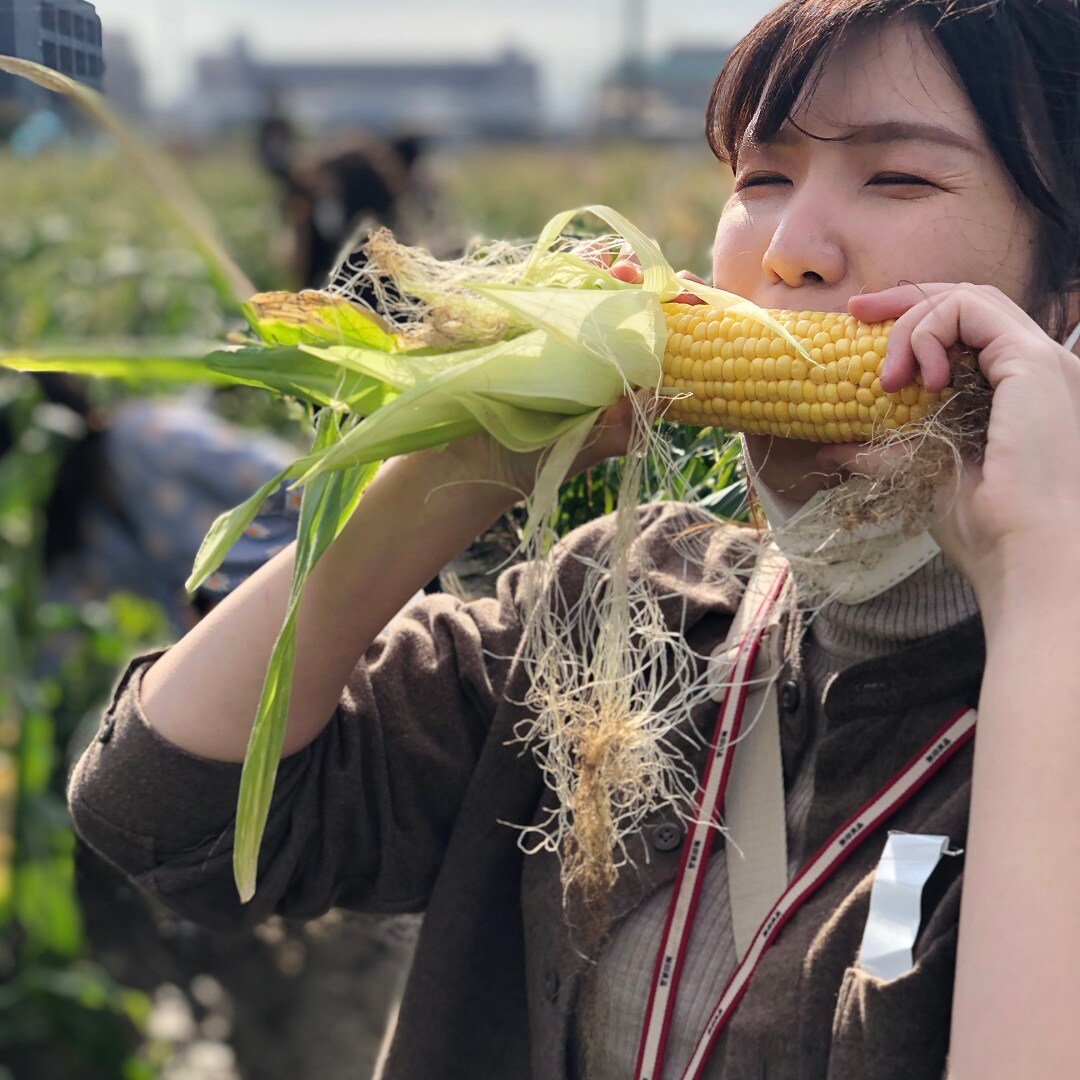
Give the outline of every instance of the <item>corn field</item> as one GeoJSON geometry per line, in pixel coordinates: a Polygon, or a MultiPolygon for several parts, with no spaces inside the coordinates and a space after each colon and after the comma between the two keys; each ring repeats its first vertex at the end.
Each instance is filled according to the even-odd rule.
{"type": "MultiPolygon", "coordinates": [[[[163,613],[143,597],[120,592],[79,606],[41,603],[43,514],[67,436],[42,410],[30,378],[0,373],[0,410],[12,435],[12,446],[0,459],[0,1080],[84,1080],[170,1076],[172,1046],[149,1026],[152,998],[112,975],[85,935],[73,871],[75,844],[63,804],[75,733],[94,727],[112,686],[130,656],[168,641],[163,613]],[[64,664],[51,670],[45,659],[62,638],[64,664]]],[[[106,144],[26,160],[0,155],[0,349],[124,341],[205,342],[222,339],[238,321],[224,311],[205,264],[139,176],[106,144]]],[[[427,165],[441,227],[455,244],[475,235],[527,239],[558,211],[591,202],[615,206],[659,242],[671,264],[707,276],[715,221],[728,191],[729,175],[703,149],[619,145],[601,149],[539,146],[488,146],[433,154],[427,165]]],[[[208,206],[230,253],[260,290],[292,288],[278,194],[243,145],[232,143],[189,151],[180,164],[208,206]]],[[[722,514],[737,514],[742,498],[730,445],[716,430],[682,430],[675,442],[681,496],[695,498],[722,514]]],[[[213,407],[229,420],[271,430],[302,445],[305,436],[288,406],[257,389],[234,388],[216,393],[213,407]]],[[[567,484],[560,503],[563,530],[613,508],[620,466],[611,462],[567,484]]],[[[115,380],[90,384],[90,396],[104,408],[137,391],[115,380]]]]}

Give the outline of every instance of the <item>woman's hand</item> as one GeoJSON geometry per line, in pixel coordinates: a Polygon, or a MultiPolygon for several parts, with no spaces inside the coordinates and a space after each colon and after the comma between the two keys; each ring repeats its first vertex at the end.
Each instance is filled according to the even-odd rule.
{"type": "MultiPolygon", "coordinates": [[[[511,453],[485,434],[462,440],[447,449],[462,475],[481,477],[503,485],[523,495],[530,493],[541,453],[521,454],[511,453]]],[[[571,467],[570,475],[576,475],[608,458],[625,454],[633,431],[633,404],[628,396],[624,396],[601,415],[593,429],[591,436],[571,467]]],[[[643,282],[641,268],[629,245],[624,245],[617,255],[596,252],[596,259],[616,279],[635,284],[643,282]]],[[[675,298],[680,303],[700,303],[700,299],[686,292],[675,298]]],[[[642,394],[639,404],[647,408],[653,407],[650,396],[642,394]]],[[[704,282],[687,270],[676,276],[704,282]]]]}
{"type": "MultiPolygon", "coordinates": [[[[441,483],[453,483],[461,481],[477,481],[505,488],[512,503],[531,494],[543,451],[520,453],[508,450],[486,431],[459,440],[438,451],[420,451],[430,459],[432,474],[441,483]]],[[[625,454],[633,432],[633,403],[629,396],[624,396],[600,414],[584,446],[571,465],[568,476],[577,475],[608,458],[625,454]]]]}
{"type": "MultiPolygon", "coordinates": [[[[618,280],[633,284],[641,284],[643,280],[643,274],[637,258],[625,244],[623,248],[614,258],[609,267],[609,273],[618,280]]],[[[698,304],[705,302],[692,293],[680,293],[670,302],[689,304],[698,304]]],[[[691,272],[686,270],[677,272],[676,277],[697,282],[701,284],[708,284],[704,280],[691,272]]]]}
{"type": "MultiPolygon", "coordinates": [[[[849,313],[868,323],[895,318],[881,381],[884,390],[895,393],[920,373],[927,389],[940,390],[950,381],[946,349],[957,343],[978,351],[978,363],[993,389],[990,423],[983,462],[967,462],[955,497],[931,532],[952,561],[958,565],[983,602],[1033,574],[1043,578],[1067,566],[1080,567],[1080,358],[1052,340],[1025,312],[999,290],[989,285],[935,283],[903,286],[850,298],[849,313]]],[[[821,451],[821,458],[838,467],[867,473],[881,467],[881,461],[857,463],[859,449],[846,444],[821,451]]]]}

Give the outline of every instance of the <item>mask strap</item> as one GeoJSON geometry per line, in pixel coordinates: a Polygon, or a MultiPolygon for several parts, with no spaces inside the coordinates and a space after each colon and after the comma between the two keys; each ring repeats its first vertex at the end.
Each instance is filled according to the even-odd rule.
{"type": "Polygon", "coordinates": [[[1071,351],[1080,339],[1080,324],[1079,322],[1065,342],[1064,346],[1067,351],[1071,351]]]}

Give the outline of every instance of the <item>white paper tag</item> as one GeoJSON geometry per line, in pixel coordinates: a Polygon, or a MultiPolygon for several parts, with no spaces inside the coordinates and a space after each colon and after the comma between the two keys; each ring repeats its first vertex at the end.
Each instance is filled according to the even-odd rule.
{"type": "Polygon", "coordinates": [[[872,887],[869,913],[860,950],[858,966],[867,973],[886,980],[895,978],[910,970],[913,964],[913,948],[921,923],[921,896],[926,882],[939,862],[949,842],[948,836],[926,835],[890,832],[875,873],[872,887]]]}

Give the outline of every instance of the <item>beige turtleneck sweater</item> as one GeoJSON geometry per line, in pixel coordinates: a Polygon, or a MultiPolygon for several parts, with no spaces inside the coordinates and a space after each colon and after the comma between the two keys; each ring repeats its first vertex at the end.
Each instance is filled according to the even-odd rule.
{"type": "MultiPolygon", "coordinates": [[[[803,639],[803,662],[810,699],[809,720],[811,728],[804,753],[793,775],[785,777],[790,880],[809,853],[802,850],[805,825],[814,797],[813,782],[815,753],[827,720],[822,705],[832,680],[846,667],[887,653],[908,642],[946,630],[973,616],[978,610],[973,590],[941,552],[911,576],[875,598],[850,606],[832,602],[820,610],[803,639]]],[[[664,888],[641,904],[630,916],[615,926],[585,984],[584,1003],[577,1016],[574,1039],[582,1075],[591,1080],[619,1080],[632,1075],[655,959],[672,891],[664,888]],[[584,1072],[585,1035],[591,1040],[589,1068],[584,1072]]],[[[664,1070],[665,1076],[681,1076],[718,996],[736,967],[724,844],[714,845],[685,963],[664,1070]]],[[[717,1065],[703,1073],[710,1080],[723,1080],[722,1066],[717,1065]]]]}

